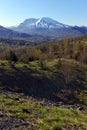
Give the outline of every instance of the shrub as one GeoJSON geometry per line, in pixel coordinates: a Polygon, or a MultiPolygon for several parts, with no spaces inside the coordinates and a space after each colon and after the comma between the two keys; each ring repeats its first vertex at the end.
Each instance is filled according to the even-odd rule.
{"type": "Polygon", "coordinates": [[[32,56],[30,56],[29,59],[30,62],[34,61],[36,59],[32,56]]]}
{"type": "Polygon", "coordinates": [[[18,60],[18,59],[14,51],[10,51],[9,60],[15,62],[15,64],[18,60]]]}
{"type": "Polygon", "coordinates": [[[46,62],[45,60],[40,60],[39,63],[39,65],[42,70],[46,70],[47,69],[46,62]]]}

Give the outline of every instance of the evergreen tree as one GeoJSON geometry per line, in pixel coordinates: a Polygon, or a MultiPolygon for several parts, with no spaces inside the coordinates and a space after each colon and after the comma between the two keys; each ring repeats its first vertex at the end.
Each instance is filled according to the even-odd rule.
{"type": "Polygon", "coordinates": [[[60,58],[59,58],[55,67],[56,67],[57,71],[59,71],[61,67],[62,63],[60,58]]]}
{"type": "Polygon", "coordinates": [[[9,60],[14,62],[15,64],[18,60],[18,59],[14,51],[10,51],[9,60]]]}

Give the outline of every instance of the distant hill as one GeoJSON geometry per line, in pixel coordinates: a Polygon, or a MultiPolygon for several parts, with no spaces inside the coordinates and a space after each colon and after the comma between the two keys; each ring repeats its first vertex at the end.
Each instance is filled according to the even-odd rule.
{"type": "Polygon", "coordinates": [[[23,33],[20,33],[6,28],[2,26],[0,26],[0,37],[11,38],[30,38],[31,36],[31,35],[23,33]]]}
{"type": "Polygon", "coordinates": [[[87,27],[83,26],[79,27],[80,26],[75,26],[71,28],[74,29],[78,31],[83,34],[87,34],[87,27]]]}

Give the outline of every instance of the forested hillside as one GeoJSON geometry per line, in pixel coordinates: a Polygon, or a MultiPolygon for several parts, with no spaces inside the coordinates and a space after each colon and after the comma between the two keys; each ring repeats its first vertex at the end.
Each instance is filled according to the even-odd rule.
{"type": "Polygon", "coordinates": [[[55,129],[62,130],[86,130],[87,126],[86,122],[87,118],[86,113],[87,115],[87,36],[83,36],[81,37],[65,38],[59,41],[52,41],[41,43],[36,46],[28,45],[25,40],[25,43],[20,45],[21,41],[9,39],[7,43],[1,42],[0,43],[0,99],[0,111],[1,115],[0,116],[1,123],[0,125],[2,129],[4,128],[8,129],[17,128],[17,130],[22,129],[26,129],[34,130],[32,129],[41,130],[57,130],[55,129]],[[15,44],[11,44],[12,41],[15,44]],[[5,122],[8,121],[8,123],[5,122]],[[10,45],[9,43],[10,40],[10,45]],[[51,122],[51,127],[50,125],[51,122]]]}
{"type": "Polygon", "coordinates": [[[41,44],[41,42],[36,45],[38,46],[34,46],[34,42],[32,45],[32,42],[24,40],[10,39],[0,39],[0,58],[6,60],[10,59],[9,58],[10,53],[11,51],[15,53],[19,61],[28,62],[31,60],[39,60],[43,59],[43,60],[59,58],[63,58],[74,59],[81,62],[87,63],[87,57],[86,59],[87,53],[87,36],[85,35],[86,36],[69,38],[64,38],[64,40],[56,41],[42,42],[41,44]]]}

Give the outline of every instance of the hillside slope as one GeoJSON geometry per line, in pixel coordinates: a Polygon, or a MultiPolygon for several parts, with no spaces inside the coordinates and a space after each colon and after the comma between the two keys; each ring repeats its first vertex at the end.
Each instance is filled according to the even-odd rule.
{"type": "Polygon", "coordinates": [[[35,61],[28,64],[21,63],[11,64],[7,61],[0,61],[0,129],[5,130],[3,129],[29,130],[27,129],[34,130],[50,130],[50,129],[54,130],[58,129],[59,130],[87,130],[87,83],[87,65],[83,73],[80,68],[77,72],[79,71],[80,75],[75,81],[71,83],[71,87],[66,90],[65,89],[65,85],[63,80],[60,75],[58,75],[55,71],[54,65],[55,65],[57,60],[51,60],[53,61],[48,61],[48,65],[49,69],[45,70],[41,69],[41,68],[38,63],[38,62],[35,61]]]}
{"type": "Polygon", "coordinates": [[[1,26],[0,27],[0,37],[11,38],[28,38],[32,36],[24,33],[19,33],[15,31],[13,31],[9,29],[5,28],[1,26]]]}
{"type": "MultiPolygon", "coordinates": [[[[21,63],[16,64],[16,66],[10,65],[7,63],[1,63],[0,68],[0,85],[1,90],[6,90],[16,92],[20,92],[31,96],[40,98],[44,99],[48,99],[56,102],[61,101],[62,101],[65,103],[71,103],[69,104],[78,103],[82,103],[85,107],[86,103],[86,97],[84,96],[84,98],[82,99],[79,98],[83,98],[78,94],[85,93],[83,94],[86,95],[86,85],[87,77],[85,76],[83,71],[77,68],[73,74],[74,78],[73,79],[70,75],[69,77],[69,87],[64,84],[66,83],[64,77],[63,79],[62,75],[56,72],[54,67],[56,63],[58,61],[55,61],[55,60],[51,62],[53,62],[55,63],[52,67],[46,70],[42,70],[39,66],[39,64],[38,62],[34,63],[32,62],[30,65],[21,63]],[[35,69],[38,67],[39,67],[37,70],[35,69]],[[37,65],[34,65],[35,63],[37,65]],[[79,101],[82,100],[84,101],[79,101]],[[79,74],[80,72],[80,76],[79,74]],[[67,86],[67,90],[66,88],[67,86]],[[6,64],[8,65],[5,65],[6,64]],[[34,69],[33,67],[34,66],[34,69]],[[54,71],[53,69],[54,68],[54,71]]],[[[64,74],[69,73],[67,70],[67,73],[65,70],[64,74]]],[[[50,63],[50,62],[48,62],[48,66],[50,63]]],[[[69,75],[71,74],[67,74],[69,75]]],[[[71,63],[72,65],[72,62],[71,63]]],[[[85,71],[86,73],[86,70],[85,71]]]]}

